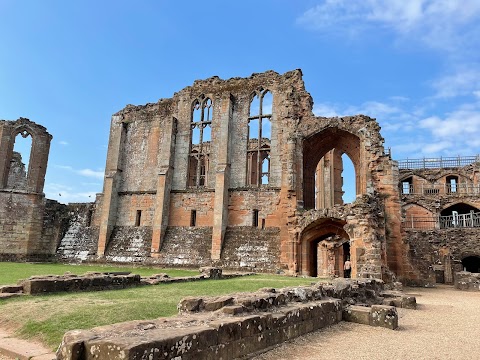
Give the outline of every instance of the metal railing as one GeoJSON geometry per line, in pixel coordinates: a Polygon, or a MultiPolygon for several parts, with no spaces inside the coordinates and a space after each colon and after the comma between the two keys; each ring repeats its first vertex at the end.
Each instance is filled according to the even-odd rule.
{"type": "Polygon", "coordinates": [[[438,194],[447,195],[480,195],[480,185],[470,184],[466,183],[448,184],[449,183],[439,184],[423,183],[418,185],[409,185],[403,184],[401,189],[402,195],[440,195],[438,194]]]}
{"type": "Polygon", "coordinates": [[[399,169],[424,169],[447,168],[456,168],[466,166],[476,162],[480,162],[480,155],[476,155],[474,156],[468,156],[446,157],[434,158],[412,159],[404,159],[398,161],[399,169]]]}
{"type": "Polygon", "coordinates": [[[405,229],[431,230],[438,229],[461,228],[476,228],[480,227],[480,212],[475,213],[471,212],[466,214],[456,214],[447,216],[429,217],[414,217],[412,216],[405,219],[402,224],[405,229]]]}

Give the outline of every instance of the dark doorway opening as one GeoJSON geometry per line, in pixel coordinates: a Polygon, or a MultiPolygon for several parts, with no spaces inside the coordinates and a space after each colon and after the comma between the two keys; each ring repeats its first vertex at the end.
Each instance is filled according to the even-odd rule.
{"type": "Polygon", "coordinates": [[[480,271],[480,257],[476,256],[471,256],[464,258],[462,261],[462,266],[464,270],[473,273],[479,273],[480,271]]]}

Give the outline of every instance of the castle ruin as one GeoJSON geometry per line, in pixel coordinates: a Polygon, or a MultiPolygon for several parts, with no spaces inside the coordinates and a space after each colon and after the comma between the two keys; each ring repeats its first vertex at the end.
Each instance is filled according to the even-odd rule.
{"type": "Polygon", "coordinates": [[[4,258],[57,257],[64,260],[136,262],[166,266],[189,266],[218,265],[226,268],[316,276],[343,276],[343,264],[348,257],[352,263],[352,277],[396,279],[412,284],[452,283],[455,272],[462,269],[478,272],[480,265],[480,210],[479,157],[395,161],[384,148],[379,126],[375,119],[362,115],[329,118],[313,115],[313,99],[305,88],[300,69],[281,74],[272,71],[226,80],[215,77],[199,81],[166,99],[140,106],[129,105],[112,116],[103,190],[92,204],[48,205],[42,194],[50,135],[41,127],[25,119],[0,122],[0,232],[3,240],[0,250],[4,258]],[[28,177],[15,170],[19,161],[12,149],[15,135],[29,133],[33,138],[28,177]],[[355,170],[356,199],[351,204],[343,201],[343,158],[350,158],[355,170]]]}

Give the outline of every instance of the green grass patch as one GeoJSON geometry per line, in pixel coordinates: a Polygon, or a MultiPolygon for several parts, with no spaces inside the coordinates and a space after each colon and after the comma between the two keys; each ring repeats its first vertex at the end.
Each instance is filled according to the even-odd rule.
{"type": "MultiPolygon", "coordinates": [[[[273,287],[277,288],[307,284],[318,280],[311,278],[299,278],[271,275],[256,275],[225,280],[212,280],[173,284],[164,284],[119,290],[97,292],[69,293],[25,297],[8,299],[0,302],[0,326],[16,329],[18,335],[22,337],[39,340],[52,349],[57,347],[66,331],[76,329],[86,329],[98,326],[132,320],[143,320],[175,315],[177,311],[176,307],[179,301],[185,296],[219,295],[237,292],[251,292],[263,287],[273,287]]],[[[140,273],[144,270],[148,273],[160,272],[156,269],[135,268],[133,272],[140,273]]]]}
{"type": "Polygon", "coordinates": [[[106,272],[123,271],[127,271],[144,276],[152,275],[156,273],[166,273],[172,277],[198,275],[198,271],[194,270],[162,269],[150,267],[129,267],[92,264],[94,265],[75,265],[67,264],[45,263],[24,263],[0,262],[0,285],[11,284],[16,284],[19,280],[28,278],[34,275],[62,275],[66,272],[70,272],[77,275],[81,275],[89,271],[106,272]]]}

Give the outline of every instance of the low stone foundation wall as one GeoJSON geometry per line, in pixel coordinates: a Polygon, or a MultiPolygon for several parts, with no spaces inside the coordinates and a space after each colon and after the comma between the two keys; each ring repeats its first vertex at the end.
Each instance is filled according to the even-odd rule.
{"type": "Polygon", "coordinates": [[[469,272],[464,271],[460,272],[455,273],[455,280],[454,284],[455,288],[460,290],[467,291],[480,291],[480,273],[471,273],[469,272]]]}
{"type": "Polygon", "coordinates": [[[211,280],[228,279],[236,277],[253,275],[255,273],[237,273],[223,274],[222,269],[213,267],[204,267],[199,269],[200,274],[195,276],[177,277],[170,277],[163,273],[145,277],[127,272],[90,272],[83,275],[76,275],[68,273],[63,275],[51,275],[33,276],[28,279],[19,281],[19,286],[9,285],[0,287],[0,293],[9,293],[9,289],[16,289],[13,293],[17,294],[20,292],[27,295],[34,295],[61,292],[90,291],[96,291],[122,289],[135,286],[144,285],[157,285],[163,283],[192,282],[192,281],[211,280]]]}
{"type": "Polygon", "coordinates": [[[59,292],[88,291],[92,291],[116,289],[121,289],[140,285],[141,275],[133,274],[107,274],[93,272],[81,276],[73,275],[68,275],[33,276],[28,279],[21,281],[20,284],[23,288],[23,292],[28,295],[34,295],[59,292]]]}
{"type": "Polygon", "coordinates": [[[77,330],[66,333],[57,353],[57,360],[105,360],[162,359],[195,360],[210,359],[221,360],[242,358],[267,349],[283,342],[336,323],[342,320],[345,313],[343,309],[351,303],[364,305],[373,304],[372,308],[362,307],[369,311],[370,317],[368,321],[370,325],[395,328],[398,323],[397,313],[394,307],[380,305],[384,299],[380,295],[383,290],[383,281],[374,279],[362,280],[348,280],[340,279],[329,285],[320,283],[314,285],[279,289],[266,288],[254,293],[245,293],[214,297],[191,297],[183,299],[178,306],[180,314],[175,317],[158,319],[150,321],[133,321],[95,328],[91,330],[77,330]]]}

